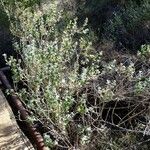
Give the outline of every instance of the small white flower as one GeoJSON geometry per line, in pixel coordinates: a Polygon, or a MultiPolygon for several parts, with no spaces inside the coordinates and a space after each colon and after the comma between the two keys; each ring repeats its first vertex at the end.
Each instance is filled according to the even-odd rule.
{"type": "Polygon", "coordinates": [[[54,142],[54,145],[58,145],[58,141],[56,139],[54,142]]]}
{"type": "Polygon", "coordinates": [[[144,72],[140,71],[139,70],[138,77],[142,77],[143,73],[144,72]]]}
{"type": "Polygon", "coordinates": [[[108,85],[112,82],[110,80],[107,80],[107,85],[108,85]]]}
{"type": "Polygon", "coordinates": [[[62,83],[66,84],[64,83],[66,83],[65,79],[62,79],[62,83]]]}
{"type": "Polygon", "coordinates": [[[86,131],[87,130],[89,132],[91,132],[91,127],[87,127],[86,131]]]}

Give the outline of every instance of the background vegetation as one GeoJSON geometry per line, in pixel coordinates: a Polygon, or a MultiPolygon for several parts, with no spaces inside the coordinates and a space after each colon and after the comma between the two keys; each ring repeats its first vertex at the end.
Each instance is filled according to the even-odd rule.
{"type": "Polygon", "coordinates": [[[127,149],[136,150],[148,150],[150,146],[150,132],[149,126],[150,112],[149,108],[150,94],[150,31],[150,4],[148,0],[139,1],[107,0],[97,1],[81,0],[72,1],[54,0],[50,2],[46,1],[35,1],[30,0],[14,1],[1,0],[1,4],[6,12],[10,22],[10,29],[13,35],[19,38],[19,42],[14,42],[14,47],[20,58],[18,59],[4,55],[7,62],[12,68],[14,87],[17,93],[30,111],[31,115],[29,121],[33,124],[40,126],[39,130],[43,136],[47,145],[50,149],[67,150],[79,149],[84,150],[90,150],[94,149],[99,150],[123,150],[127,149]]]}

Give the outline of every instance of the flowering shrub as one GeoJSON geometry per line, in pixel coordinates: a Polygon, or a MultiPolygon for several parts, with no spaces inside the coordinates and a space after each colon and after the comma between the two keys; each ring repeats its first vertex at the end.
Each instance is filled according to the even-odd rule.
{"type": "Polygon", "coordinates": [[[150,45],[145,45],[147,44],[143,45],[142,44],[141,49],[138,54],[140,57],[145,58],[145,56],[148,60],[150,57],[150,45]]]}
{"type": "MultiPolygon", "coordinates": [[[[22,56],[19,60],[12,57],[8,58],[5,56],[8,64],[12,67],[13,77],[15,89],[20,97],[26,104],[31,113],[29,120],[31,123],[38,122],[46,129],[43,134],[46,144],[52,149],[90,149],[124,149],[126,146],[130,148],[140,147],[138,136],[142,133],[148,135],[146,128],[148,120],[148,103],[150,95],[150,89],[149,68],[145,66],[150,64],[146,56],[144,60],[141,56],[147,54],[147,50],[142,49],[139,58],[131,56],[124,56],[116,52],[108,52],[109,56],[104,54],[107,52],[102,50],[97,51],[94,47],[92,43],[94,39],[93,33],[88,28],[87,24],[88,20],[85,20],[83,26],[78,27],[78,18],[73,19],[65,18],[65,14],[61,9],[57,10],[57,1],[54,1],[49,4],[43,5],[42,10],[36,9],[34,12],[30,7],[23,10],[16,4],[22,4],[16,2],[15,6],[16,8],[16,19],[12,24],[12,32],[20,37],[20,43],[14,43],[17,52],[22,56]],[[24,88],[19,88],[17,83],[21,81],[25,85],[24,88]],[[115,135],[115,129],[119,130],[118,135],[115,135]],[[137,68],[140,59],[142,65],[137,68]],[[111,57],[108,62],[106,57],[111,57]]],[[[146,149],[149,144],[145,144],[146,149]]],[[[7,10],[10,16],[11,12],[7,10]]]]}

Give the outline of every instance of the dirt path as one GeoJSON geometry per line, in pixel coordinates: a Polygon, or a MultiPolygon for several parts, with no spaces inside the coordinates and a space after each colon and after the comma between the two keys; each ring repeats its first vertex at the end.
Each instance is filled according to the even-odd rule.
{"type": "Polygon", "coordinates": [[[27,139],[21,131],[18,126],[14,118],[14,116],[12,112],[10,107],[9,107],[8,103],[5,98],[1,90],[0,91],[0,150],[34,150],[33,148],[27,139]]]}

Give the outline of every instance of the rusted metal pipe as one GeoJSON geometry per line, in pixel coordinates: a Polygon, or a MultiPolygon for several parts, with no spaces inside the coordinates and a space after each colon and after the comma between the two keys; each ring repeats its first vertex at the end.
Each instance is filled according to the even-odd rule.
{"type": "Polygon", "coordinates": [[[36,146],[32,145],[38,150],[46,150],[49,149],[45,146],[43,137],[41,135],[37,130],[36,128],[32,126],[28,121],[27,123],[27,120],[29,116],[27,111],[24,107],[22,103],[19,99],[17,95],[15,93],[8,80],[7,79],[7,78],[1,69],[0,70],[0,79],[4,87],[9,90],[13,92],[10,93],[10,97],[13,103],[20,113],[20,116],[22,120],[26,122],[26,125],[29,131],[32,138],[33,138],[33,142],[34,141],[36,146]]]}

